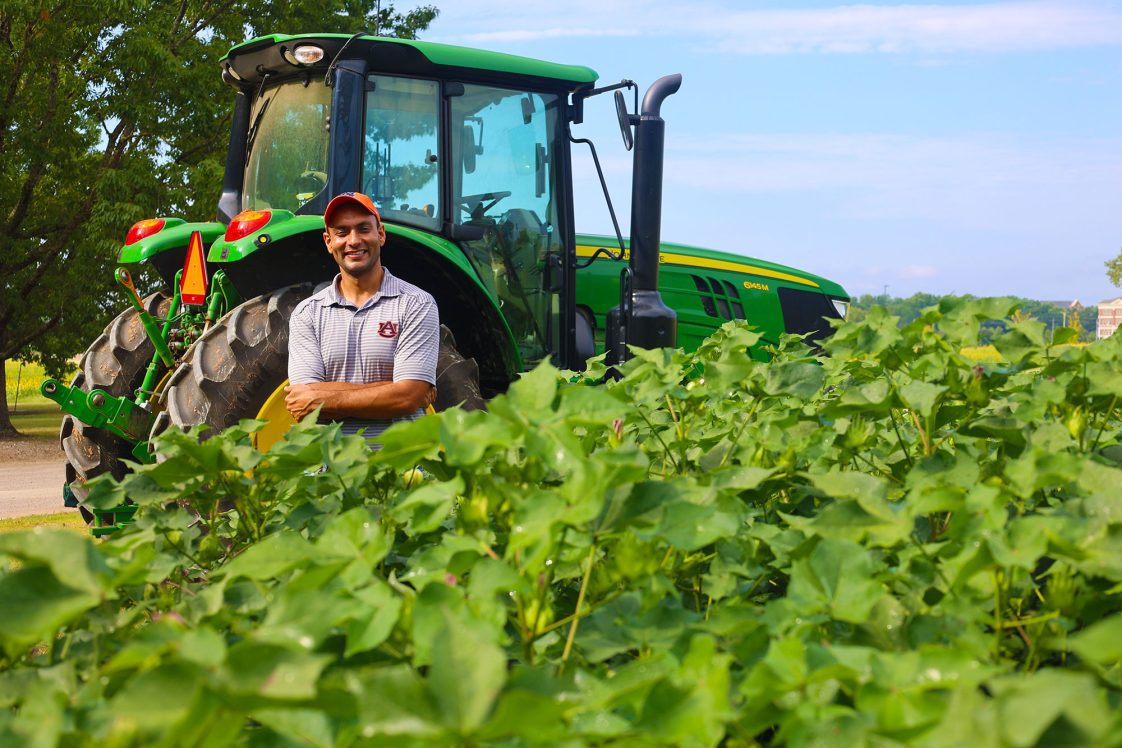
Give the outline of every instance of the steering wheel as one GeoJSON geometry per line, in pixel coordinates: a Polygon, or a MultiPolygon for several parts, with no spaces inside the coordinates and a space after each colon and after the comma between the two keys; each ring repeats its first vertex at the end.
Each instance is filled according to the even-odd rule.
{"type": "Polygon", "coordinates": [[[509,197],[512,193],[509,191],[497,191],[461,196],[460,202],[465,212],[474,220],[479,220],[499,202],[504,198],[509,197]],[[486,201],[490,201],[488,204],[484,205],[486,201]]]}
{"type": "Polygon", "coordinates": [[[306,202],[310,200],[324,188],[327,184],[327,176],[326,172],[313,170],[306,170],[300,174],[296,181],[295,186],[297,190],[296,195],[297,199],[302,202],[306,202]]]}

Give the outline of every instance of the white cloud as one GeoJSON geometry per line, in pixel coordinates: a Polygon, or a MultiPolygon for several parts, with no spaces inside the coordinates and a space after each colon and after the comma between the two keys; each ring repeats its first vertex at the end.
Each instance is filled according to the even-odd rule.
{"type": "Polygon", "coordinates": [[[687,3],[664,0],[603,2],[576,0],[562,4],[549,0],[494,0],[482,14],[477,3],[441,4],[441,14],[427,39],[470,44],[532,41],[553,38],[663,36],[696,41],[697,46],[727,53],[747,55],[909,53],[932,54],[1017,52],[1117,44],[1122,43],[1122,12],[1115,6],[1093,0],[1080,2],[1028,1],[963,4],[840,5],[823,8],[742,9],[740,5],[715,0],[687,3]]]}

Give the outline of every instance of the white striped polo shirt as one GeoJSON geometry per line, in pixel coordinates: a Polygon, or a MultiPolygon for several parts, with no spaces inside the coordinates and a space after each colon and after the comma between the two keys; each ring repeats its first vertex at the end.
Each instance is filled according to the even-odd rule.
{"type": "MultiPolygon", "coordinates": [[[[379,381],[421,380],[435,385],[439,340],[439,316],[435,301],[429,293],[392,275],[386,268],[380,290],[361,307],[357,307],[338,292],[340,275],[331,284],[300,303],[290,316],[288,379],[294,384],[325,382],[369,383],[379,381]]],[[[414,420],[425,413],[420,409],[413,414],[395,419],[376,419],[346,418],[341,421],[343,433],[354,434],[363,429],[366,439],[376,438],[396,420],[414,420]]]]}

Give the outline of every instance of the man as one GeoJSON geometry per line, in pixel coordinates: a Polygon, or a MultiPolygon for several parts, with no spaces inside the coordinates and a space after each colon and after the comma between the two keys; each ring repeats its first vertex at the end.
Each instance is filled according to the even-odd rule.
{"type": "Polygon", "coordinates": [[[381,263],[381,249],[387,237],[378,211],[368,196],[360,193],[342,193],[331,200],[325,211],[324,243],[340,269],[332,284],[298,304],[290,319],[289,346],[289,384],[285,402],[290,413],[298,420],[320,407],[322,416],[342,422],[344,433],[353,434],[362,430],[367,439],[374,439],[395,420],[412,420],[420,416],[435,397],[435,377],[439,343],[439,313],[431,294],[392,275],[381,263]]]}

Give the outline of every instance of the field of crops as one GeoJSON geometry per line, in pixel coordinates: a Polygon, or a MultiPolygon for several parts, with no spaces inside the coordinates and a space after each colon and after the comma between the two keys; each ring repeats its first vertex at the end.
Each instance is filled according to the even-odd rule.
{"type": "Polygon", "coordinates": [[[169,434],[162,445],[169,459],[92,492],[107,507],[127,496],[141,505],[135,527],[103,543],[60,530],[0,535],[0,647],[0,743],[130,745],[846,745],[1122,745],[1122,338],[1068,348],[1064,330],[1046,344],[1042,324],[1021,320],[993,341],[1002,363],[975,362],[960,351],[976,342],[979,322],[1011,312],[995,303],[975,301],[931,310],[903,329],[878,311],[837,331],[821,360],[790,340],[769,365],[753,364],[745,354],[758,335],[731,322],[694,354],[641,351],[620,382],[597,386],[544,366],[525,376],[483,414],[451,411],[393,429],[378,455],[331,427],[300,426],[266,455],[248,446],[249,423],[200,445],[193,435],[169,434]]]}

